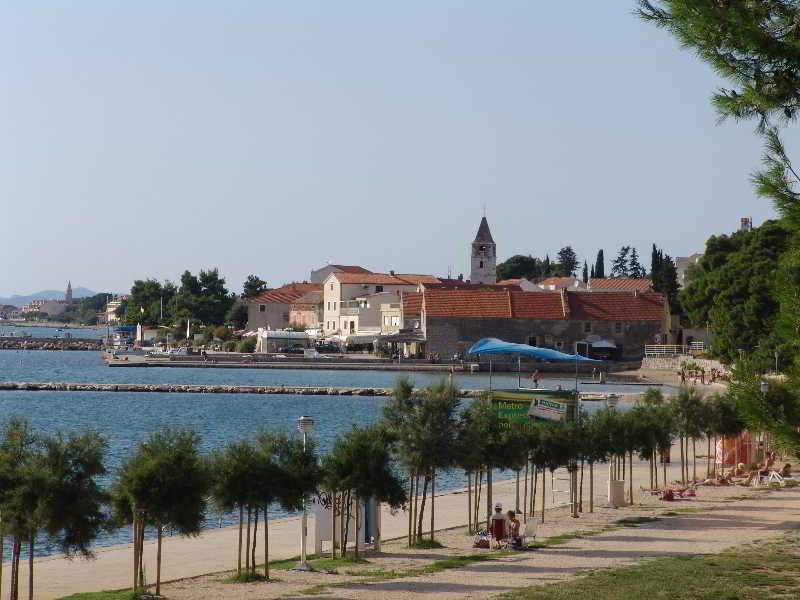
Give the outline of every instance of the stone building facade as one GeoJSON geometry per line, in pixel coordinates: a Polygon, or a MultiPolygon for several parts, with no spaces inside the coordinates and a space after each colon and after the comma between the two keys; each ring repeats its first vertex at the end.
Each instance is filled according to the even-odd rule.
{"type": "Polygon", "coordinates": [[[427,352],[446,357],[456,354],[465,355],[470,346],[482,338],[495,337],[505,341],[551,348],[572,354],[577,346],[591,353],[593,343],[606,348],[611,344],[613,348],[609,353],[616,360],[638,360],[644,356],[644,345],[656,343],[664,329],[667,312],[663,296],[659,294],[615,293],[593,294],[586,292],[540,292],[437,290],[426,290],[423,299],[422,322],[427,352]]]}

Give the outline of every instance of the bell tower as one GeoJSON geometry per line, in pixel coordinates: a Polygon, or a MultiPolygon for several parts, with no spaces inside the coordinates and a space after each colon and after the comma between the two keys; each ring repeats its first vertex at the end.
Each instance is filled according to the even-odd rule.
{"type": "Polygon", "coordinates": [[[471,274],[470,279],[471,283],[488,284],[496,284],[496,245],[491,234],[486,217],[484,215],[481,221],[475,238],[471,245],[471,274]]]}
{"type": "Polygon", "coordinates": [[[68,305],[72,302],[73,298],[73,293],[71,283],[71,281],[68,281],[68,283],[65,295],[65,301],[68,305]]]}

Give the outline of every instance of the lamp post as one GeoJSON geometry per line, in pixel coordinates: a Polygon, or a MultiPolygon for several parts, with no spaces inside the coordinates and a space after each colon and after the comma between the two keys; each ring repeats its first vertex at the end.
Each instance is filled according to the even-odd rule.
{"type": "MultiPolygon", "coordinates": [[[[769,389],[769,384],[766,379],[762,379],[759,385],[759,389],[761,394],[761,401],[763,406],[766,406],[766,396],[769,389]]],[[[766,457],[768,450],[767,443],[768,445],[768,440],[765,440],[763,446],[764,444],[764,456],[766,457]]]]}
{"type": "MultiPolygon", "coordinates": [[[[306,550],[307,544],[307,515],[306,498],[304,493],[302,503],[301,530],[301,553],[300,562],[296,565],[295,570],[310,571],[314,569],[307,563],[307,554],[306,550]]],[[[314,422],[314,418],[307,416],[301,416],[297,419],[296,426],[297,430],[303,434],[303,451],[305,455],[307,445],[307,435],[313,430],[314,422]]]]}

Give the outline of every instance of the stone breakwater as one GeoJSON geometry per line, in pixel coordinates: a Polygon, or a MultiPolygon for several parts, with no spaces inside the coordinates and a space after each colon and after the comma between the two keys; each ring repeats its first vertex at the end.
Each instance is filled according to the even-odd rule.
{"type": "MultiPolygon", "coordinates": [[[[203,393],[311,395],[346,396],[390,396],[393,391],[389,388],[379,388],[287,386],[206,385],[178,384],[69,383],[61,382],[0,382],[0,391],[62,391],[85,392],[145,392],[168,393],[203,393]]],[[[479,390],[462,390],[462,397],[476,397],[483,393],[479,390]]]]}
{"type": "Polygon", "coordinates": [[[103,340],[98,339],[72,338],[44,338],[22,337],[0,337],[0,349],[19,350],[35,350],[98,351],[103,349],[103,340]]]}

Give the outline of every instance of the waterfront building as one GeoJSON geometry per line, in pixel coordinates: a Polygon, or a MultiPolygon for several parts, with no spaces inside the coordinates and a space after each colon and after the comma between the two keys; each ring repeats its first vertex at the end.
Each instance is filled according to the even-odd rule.
{"type": "Polygon", "coordinates": [[[496,337],[506,341],[551,348],[570,353],[574,351],[577,344],[591,355],[603,355],[616,360],[635,360],[643,357],[645,344],[659,343],[669,329],[669,310],[663,294],[631,292],[594,293],[581,291],[533,292],[494,290],[464,290],[426,289],[422,297],[420,332],[425,341],[425,352],[447,357],[457,354],[464,356],[469,347],[481,338],[496,337]]]}
{"type": "Polygon", "coordinates": [[[296,302],[310,292],[321,291],[321,285],[307,282],[292,283],[273,289],[265,291],[253,298],[242,300],[247,305],[248,313],[247,329],[252,330],[260,328],[275,330],[288,328],[291,324],[290,316],[292,303],[296,302]]]}

